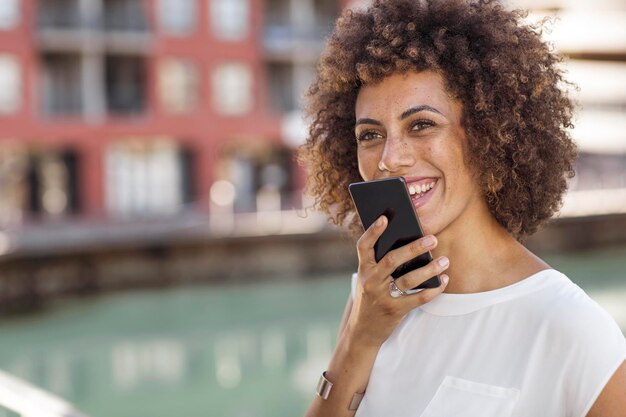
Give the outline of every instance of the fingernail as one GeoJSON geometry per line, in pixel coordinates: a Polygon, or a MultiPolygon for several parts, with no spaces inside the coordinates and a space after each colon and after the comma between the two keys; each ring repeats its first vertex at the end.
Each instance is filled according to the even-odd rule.
{"type": "Polygon", "coordinates": [[[449,277],[446,275],[442,274],[440,277],[442,282],[443,282],[443,285],[447,285],[449,280],[449,277]]]}
{"type": "Polygon", "coordinates": [[[422,242],[422,246],[425,247],[429,247],[435,244],[435,238],[432,236],[427,236],[423,238],[422,242]]]}
{"type": "Polygon", "coordinates": [[[384,221],[384,216],[382,216],[378,218],[376,222],[376,226],[382,226],[384,221]]]}
{"type": "Polygon", "coordinates": [[[448,258],[444,257],[440,257],[437,261],[440,267],[446,267],[449,265],[449,261],[448,258]]]}

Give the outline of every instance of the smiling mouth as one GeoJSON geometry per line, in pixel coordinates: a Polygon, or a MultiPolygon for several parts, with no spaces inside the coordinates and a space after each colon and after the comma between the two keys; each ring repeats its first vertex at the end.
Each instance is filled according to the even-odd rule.
{"type": "Polygon", "coordinates": [[[435,177],[425,178],[417,179],[419,178],[410,179],[405,177],[406,186],[411,196],[411,201],[416,210],[418,209],[428,202],[433,192],[432,190],[437,187],[439,179],[435,177]]]}
{"type": "Polygon", "coordinates": [[[436,182],[437,181],[432,181],[428,183],[418,184],[412,184],[408,186],[409,192],[412,198],[419,198],[433,188],[436,182]]]}

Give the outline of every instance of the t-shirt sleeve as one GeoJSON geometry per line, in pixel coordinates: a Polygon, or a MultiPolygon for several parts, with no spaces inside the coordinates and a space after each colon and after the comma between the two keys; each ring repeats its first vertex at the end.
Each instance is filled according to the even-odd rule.
{"type": "Polygon", "coordinates": [[[566,355],[567,361],[567,390],[566,397],[572,417],[585,417],[612,376],[626,358],[626,338],[615,321],[607,312],[594,301],[588,298],[585,293],[586,302],[578,304],[578,308],[576,312],[568,317],[568,327],[572,333],[571,344],[566,355]]]}

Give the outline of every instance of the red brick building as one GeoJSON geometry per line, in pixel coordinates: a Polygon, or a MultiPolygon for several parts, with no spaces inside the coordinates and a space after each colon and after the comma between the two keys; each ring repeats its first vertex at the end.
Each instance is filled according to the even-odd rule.
{"type": "Polygon", "coordinates": [[[172,213],[190,205],[206,208],[209,204],[211,188],[215,181],[223,178],[236,195],[214,196],[220,204],[233,204],[235,211],[254,211],[260,191],[279,197],[282,208],[299,205],[303,177],[293,159],[293,148],[298,139],[298,95],[310,81],[319,54],[343,0],[1,0],[0,5],[0,224],[15,224],[31,218],[126,216],[172,213]]]}
{"type": "MultiPolygon", "coordinates": [[[[170,214],[188,208],[225,205],[228,210],[243,212],[259,208],[299,207],[304,178],[293,159],[293,148],[302,138],[297,99],[311,79],[324,40],[342,6],[369,0],[0,0],[0,227],[33,219],[62,218],[75,215],[89,217],[129,217],[170,214]]],[[[574,134],[583,152],[573,189],[599,188],[612,190],[626,188],[625,148],[626,48],[623,20],[625,5],[618,0],[572,4],[558,0],[518,0],[504,3],[537,9],[539,15],[556,12],[561,20],[549,39],[571,59],[566,63],[573,80],[581,86],[582,113],[574,134]]]]}

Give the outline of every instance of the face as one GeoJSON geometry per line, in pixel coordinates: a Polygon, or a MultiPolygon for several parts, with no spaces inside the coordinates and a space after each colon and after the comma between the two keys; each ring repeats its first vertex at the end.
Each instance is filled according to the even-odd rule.
{"type": "Polygon", "coordinates": [[[409,188],[414,206],[426,233],[438,234],[457,225],[467,225],[475,219],[488,214],[488,210],[471,170],[467,163],[467,142],[461,123],[462,105],[446,93],[442,77],[437,72],[423,71],[389,76],[379,83],[362,87],[357,98],[355,112],[356,119],[355,134],[357,142],[359,171],[364,180],[370,180],[403,175],[409,188]]]}

